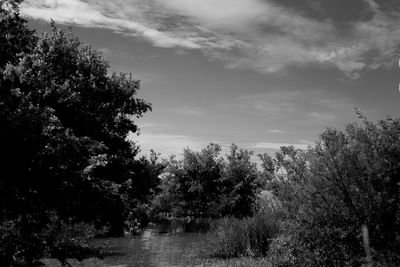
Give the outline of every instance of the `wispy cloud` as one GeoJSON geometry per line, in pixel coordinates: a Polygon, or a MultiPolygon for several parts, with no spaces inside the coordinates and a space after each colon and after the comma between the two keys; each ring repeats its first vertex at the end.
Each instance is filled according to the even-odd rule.
{"type": "MultiPolygon", "coordinates": [[[[153,149],[162,154],[163,157],[167,157],[171,155],[176,155],[179,159],[183,154],[184,149],[188,148],[195,151],[199,151],[207,146],[211,142],[220,144],[222,149],[221,156],[229,155],[231,143],[221,142],[217,140],[207,140],[204,138],[196,136],[165,133],[156,133],[147,131],[146,134],[140,135],[132,134],[127,138],[134,141],[140,146],[141,153],[145,155],[148,154],[151,149],[153,149]]],[[[265,152],[273,153],[280,149],[283,146],[293,146],[296,148],[305,149],[314,143],[304,140],[294,143],[270,142],[260,141],[262,142],[244,143],[236,143],[241,148],[256,152],[252,157],[255,162],[259,162],[256,153],[265,152]]]]}
{"type": "Polygon", "coordinates": [[[288,132],[277,129],[272,129],[267,132],[271,133],[282,134],[284,134],[288,132]]]}
{"type": "Polygon", "coordinates": [[[302,149],[306,149],[310,144],[298,143],[284,143],[266,142],[259,142],[250,146],[250,148],[255,149],[266,149],[279,150],[281,147],[286,146],[293,146],[296,148],[302,149]]]}
{"type": "Polygon", "coordinates": [[[167,124],[161,123],[141,123],[139,120],[138,125],[140,129],[147,129],[152,128],[152,129],[156,128],[160,129],[158,128],[162,128],[166,126],[167,126],[167,124]]]}
{"type": "Polygon", "coordinates": [[[219,140],[215,140],[202,137],[198,136],[186,135],[170,133],[165,133],[154,131],[148,128],[142,135],[131,134],[127,138],[135,142],[139,145],[141,150],[141,154],[147,155],[152,148],[157,152],[161,153],[163,157],[168,157],[171,155],[175,155],[181,157],[183,154],[184,149],[188,148],[195,151],[199,151],[207,146],[208,144],[213,143],[220,144],[222,149],[221,152],[221,156],[228,154],[231,143],[222,142],[219,140]]]}
{"type": "Polygon", "coordinates": [[[273,73],[294,66],[303,66],[309,64],[335,67],[351,78],[357,78],[363,71],[392,65],[394,55],[400,34],[400,17],[398,13],[385,11],[373,0],[364,0],[373,16],[368,19],[363,19],[341,27],[328,19],[322,20],[308,16],[268,0],[245,0],[241,1],[217,0],[117,0],[113,1],[77,0],[26,0],[22,5],[22,11],[25,16],[37,19],[52,19],[58,22],[88,27],[107,28],[123,34],[144,38],[157,47],[172,47],[180,49],[195,49],[200,50],[211,59],[223,61],[228,68],[250,68],[262,73],[273,73]]]}
{"type": "MultiPolygon", "coordinates": [[[[280,122],[275,127],[279,127],[284,122],[286,126],[293,125],[328,125],[344,117],[354,114],[354,109],[358,104],[356,100],[346,97],[339,97],[333,92],[313,90],[305,90],[301,91],[285,90],[273,90],[258,94],[249,94],[241,96],[230,102],[223,105],[224,109],[238,111],[246,114],[255,114],[266,117],[271,121],[275,121],[280,122]]],[[[268,131],[272,133],[283,133],[277,129],[268,131]]]]}
{"type": "Polygon", "coordinates": [[[23,14],[34,19],[43,19],[48,20],[52,19],[59,23],[73,24],[85,27],[111,29],[124,34],[136,36],[140,36],[152,42],[154,46],[163,47],[184,47],[190,49],[197,49],[201,48],[200,42],[197,38],[185,37],[176,35],[155,27],[143,19],[136,19],[143,17],[139,15],[144,7],[140,5],[140,1],[134,1],[130,2],[126,1],[92,1],[70,0],[28,0],[23,3],[21,9],[23,14]]]}
{"type": "Polygon", "coordinates": [[[183,153],[183,149],[188,147],[195,150],[199,150],[207,145],[208,141],[201,138],[187,135],[172,134],[162,133],[156,133],[146,132],[146,134],[137,135],[131,134],[128,138],[138,143],[143,153],[148,153],[149,149],[154,149],[164,155],[173,155],[171,154],[179,155],[183,153]]]}
{"type": "Polygon", "coordinates": [[[200,116],[205,114],[206,112],[204,108],[195,107],[191,107],[186,106],[176,109],[173,110],[173,111],[180,114],[188,116],[200,116]]]}
{"type": "Polygon", "coordinates": [[[309,116],[316,119],[321,120],[326,120],[324,121],[332,120],[338,118],[335,115],[327,113],[315,112],[312,112],[308,113],[309,116]]]}

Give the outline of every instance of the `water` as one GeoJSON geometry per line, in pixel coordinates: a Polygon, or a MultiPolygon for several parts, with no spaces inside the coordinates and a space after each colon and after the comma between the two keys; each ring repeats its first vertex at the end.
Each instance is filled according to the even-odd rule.
{"type": "Polygon", "coordinates": [[[102,247],[106,248],[107,256],[101,261],[101,265],[106,266],[131,267],[173,267],[194,266],[201,263],[202,259],[201,255],[204,251],[209,246],[210,238],[207,234],[193,233],[160,234],[157,230],[147,229],[142,234],[133,237],[113,238],[98,240],[98,245],[102,247]]]}

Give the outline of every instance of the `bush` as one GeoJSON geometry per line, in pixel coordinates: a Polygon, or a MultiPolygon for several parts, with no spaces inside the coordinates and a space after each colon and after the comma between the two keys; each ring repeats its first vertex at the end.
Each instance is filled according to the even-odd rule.
{"type": "Polygon", "coordinates": [[[274,191],[286,211],[286,220],[280,237],[273,242],[271,256],[275,261],[274,266],[358,266],[371,263],[371,259],[375,265],[391,266],[400,266],[400,199],[399,195],[400,169],[400,120],[386,119],[374,124],[359,114],[363,121],[363,125],[351,124],[343,131],[328,129],[323,133],[314,147],[300,153],[288,148],[282,149],[277,158],[275,170],[280,171],[271,182],[274,191]],[[368,229],[368,237],[364,234],[363,229],[368,229]]]}
{"type": "Polygon", "coordinates": [[[79,260],[89,257],[98,255],[97,251],[91,246],[91,242],[97,232],[92,225],[84,223],[75,223],[71,221],[66,221],[60,220],[58,216],[53,213],[49,216],[50,220],[47,225],[32,218],[19,217],[13,220],[3,221],[0,225],[0,266],[11,266],[20,265],[35,266],[44,257],[48,257],[55,258],[65,265],[68,258],[75,258],[79,260]]]}
{"type": "Polygon", "coordinates": [[[78,223],[68,222],[61,220],[56,216],[52,216],[50,222],[47,226],[42,235],[46,245],[46,256],[58,259],[62,264],[66,264],[68,258],[75,258],[80,261],[89,257],[98,255],[98,251],[92,246],[92,242],[97,232],[94,226],[86,223],[78,223]]]}
{"type": "Polygon", "coordinates": [[[279,218],[273,211],[265,212],[255,214],[254,216],[242,219],[232,218],[231,217],[222,219],[221,220],[215,231],[216,240],[215,244],[215,249],[213,252],[213,256],[225,258],[244,256],[262,256],[267,254],[272,239],[277,235],[279,228],[279,218]]]}
{"type": "Polygon", "coordinates": [[[0,225],[0,266],[13,266],[20,263],[27,263],[31,265],[43,256],[44,247],[41,239],[39,235],[31,234],[27,234],[24,230],[31,228],[26,224],[22,226],[21,218],[14,220],[10,220],[2,221],[0,225]]]}

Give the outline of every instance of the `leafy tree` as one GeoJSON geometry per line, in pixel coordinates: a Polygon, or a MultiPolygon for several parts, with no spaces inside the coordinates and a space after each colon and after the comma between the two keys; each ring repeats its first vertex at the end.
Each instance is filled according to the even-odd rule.
{"type": "Polygon", "coordinates": [[[210,217],[233,216],[242,217],[251,215],[254,210],[255,201],[261,185],[259,182],[259,173],[257,169],[256,164],[251,162],[251,152],[240,149],[236,146],[232,144],[231,151],[226,160],[220,156],[221,146],[214,144],[210,144],[199,152],[196,152],[185,148],[182,161],[178,161],[174,157],[170,159],[166,168],[161,176],[162,181],[160,187],[160,193],[154,201],[155,210],[159,212],[169,212],[176,216],[210,217]]]}
{"type": "Polygon", "coordinates": [[[232,215],[236,217],[243,217],[250,216],[254,212],[257,195],[261,186],[258,182],[259,174],[256,164],[251,161],[252,152],[238,148],[236,145],[232,145],[230,154],[227,157],[227,162],[224,169],[222,177],[221,193],[222,197],[221,202],[222,215],[232,215]]]}
{"type": "Polygon", "coordinates": [[[126,209],[128,210],[128,223],[129,221],[131,231],[135,231],[139,227],[145,227],[150,221],[151,203],[159,192],[160,179],[159,177],[167,164],[160,160],[160,154],[151,150],[149,160],[144,156],[135,162],[134,167],[134,174],[131,179],[127,180],[122,186],[121,190],[126,209]]]}
{"type": "Polygon", "coordinates": [[[136,96],[140,83],[127,74],[108,74],[108,64],[101,54],[87,46],[83,46],[72,34],[57,29],[53,24],[51,33],[37,36],[25,26],[25,21],[19,17],[18,7],[19,1],[1,1],[0,40],[1,59],[0,64],[0,144],[2,156],[0,163],[0,216],[4,233],[0,248],[2,262],[7,266],[12,258],[20,258],[30,263],[43,256],[46,250],[46,229],[54,216],[62,223],[77,225],[81,222],[92,223],[99,227],[108,226],[112,234],[121,234],[127,217],[125,202],[122,196],[122,186],[138,172],[134,159],[138,150],[134,143],[126,140],[128,133],[137,131],[135,120],[151,109],[150,105],[136,96]]]}
{"type": "Polygon", "coordinates": [[[23,0],[0,0],[0,55],[1,53],[0,62],[0,69],[3,69],[7,63],[16,63],[19,57],[22,52],[27,52],[31,51],[37,38],[34,35],[32,30],[28,29],[26,25],[26,21],[20,17],[19,10],[19,5],[23,0]]]}
{"type": "Polygon", "coordinates": [[[219,185],[221,178],[222,160],[219,156],[221,149],[219,145],[211,144],[200,152],[196,152],[189,149],[184,149],[183,161],[178,161],[174,158],[171,158],[162,176],[161,193],[155,200],[156,210],[167,212],[171,212],[176,216],[188,216],[201,217],[216,216],[215,212],[217,211],[216,207],[219,201],[219,185]]]}

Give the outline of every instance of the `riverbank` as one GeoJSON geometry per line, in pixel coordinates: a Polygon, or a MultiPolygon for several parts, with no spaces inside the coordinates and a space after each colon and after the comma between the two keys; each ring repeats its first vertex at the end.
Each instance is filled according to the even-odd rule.
{"type": "MultiPolygon", "coordinates": [[[[235,259],[202,259],[203,262],[199,263],[189,263],[178,267],[269,267],[273,266],[264,258],[237,258],[235,259]]],[[[149,265],[144,265],[128,264],[115,264],[109,263],[106,259],[104,260],[99,259],[95,258],[91,258],[80,262],[76,260],[70,260],[69,263],[74,267],[129,267],[133,266],[138,267],[145,267],[149,265]]],[[[45,266],[52,267],[63,267],[57,260],[48,259],[44,261],[45,266]]],[[[168,265],[150,265],[156,267],[168,267],[168,265]]]]}

